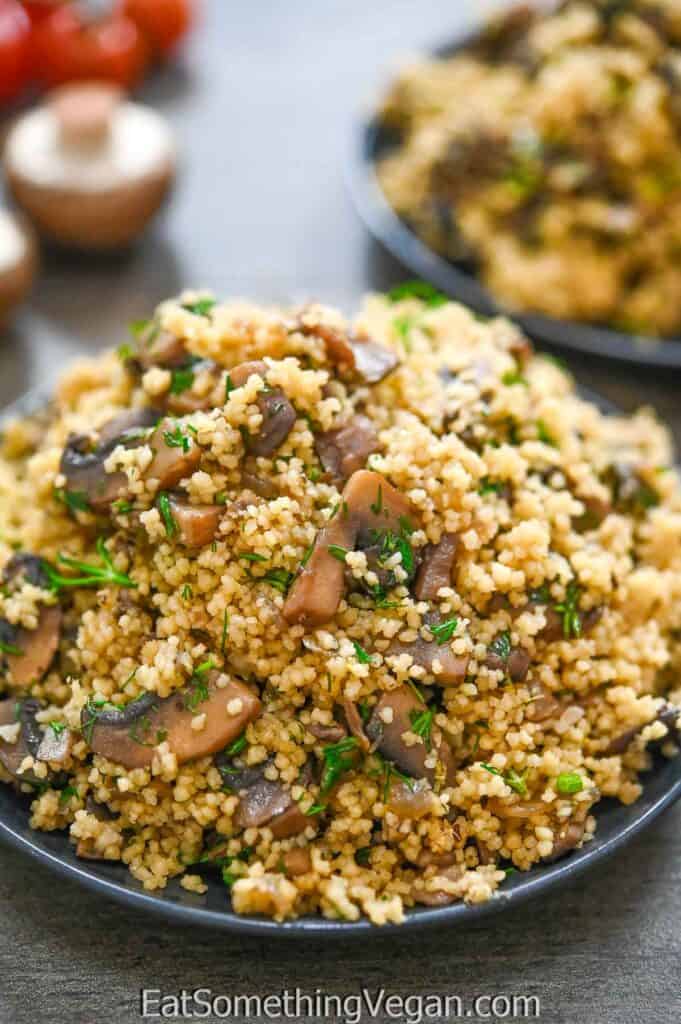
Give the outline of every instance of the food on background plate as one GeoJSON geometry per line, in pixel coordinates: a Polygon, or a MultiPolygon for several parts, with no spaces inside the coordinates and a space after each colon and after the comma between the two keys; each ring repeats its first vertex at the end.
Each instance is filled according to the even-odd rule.
{"type": "Polygon", "coordinates": [[[0,208],[0,330],[6,324],[14,310],[26,297],[32,285],[35,276],[37,264],[37,250],[31,230],[15,216],[7,210],[0,208]]]}
{"type": "Polygon", "coordinates": [[[632,0],[624,4],[598,0],[565,0],[548,11],[524,4],[504,14],[467,47],[447,58],[424,60],[403,70],[382,107],[385,122],[398,133],[399,143],[381,160],[378,170],[382,188],[393,207],[429,245],[452,260],[476,268],[493,294],[510,308],[605,325],[638,335],[667,336],[681,333],[681,257],[681,15],[677,0],[632,0]]]}
{"type": "Polygon", "coordinates": [[[577,395],[571,377],[501,318],[484,322],[422,284],[367,298],[354,322],[320,304],[279,311],[189,292],[162,305],[119,351],[74,365],[39,416],[7,425],[0,464],[1,641],[4,697],[0,701],[0,776],[29,797],[34,829],[67,830],[80,858],[121,860],[149,891],[177,876],[189,891],[204,892],[206,872],[220,872],[236,912],[285,919],[311,913],[349,921],[401,922],[409,906],[488,901],[512,870],[538,869],[592,839],[600,797],[636,801],[655,750],[674,757],[680,744],[681,494],[668,434],[649,412],[611,417],[577,395]]]}
{"type": "Polygon", "coordinates": [[[83,249],[108,249],[130,244],[145,230],[168,194],[175,175],[175,148],[168,123],[151,108],[127,101],[116,87],[99,82],[66,86],[52,93],[44,104],[20,116],[8,135],[4,155],[4,165],[10,190],[20,206],[45,236],[60,244],[83,249]]]}
{"type": "Polygon", "coordinates": [[[0,5],[0,104],[12,99],[26,87],[30,73],[30,24],[27,14],[16,0],[1,0],[0,5]]]}

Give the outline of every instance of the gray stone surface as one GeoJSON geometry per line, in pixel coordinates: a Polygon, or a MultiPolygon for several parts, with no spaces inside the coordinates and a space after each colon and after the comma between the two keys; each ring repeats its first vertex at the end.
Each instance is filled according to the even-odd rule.
{"type": "MultiPolygon", "coordinates": [[[[374,0],[259,0],[203,0],[207,15],[182,68],[162,74],[144,91],[175,123],[183,154],[183,172],[170,210],[143,245],[124,258],[82,261],[48,256],[32,305],[0,347],[0,402],[4,404],[31,386],[48,388],[65,361],[121,340],[122,326],[183,284],[205,284],[219,291],[277,298],[309,292],[349,306],[364,288],[389,283],[399,271],[367,238],[343,189],[342,172],[353,114],[401,56],[448,35],[482,7],[471,0],[374,0]]],[[[126,1024],[139,1020],[138,1001],[142,985],[169,991],[207,985],[217,993],[277,992],[285,986],[345,995],[383,986],[395,993],[508,994],[539,995],[544,1022],[572,1024],[668,1024],[679,1019],[681,809],[677,808],[608,864],[550,898],[459,931],[387,941],[378,934],[362,944],[286,946],[179,928],[120,909],[61,880],[6,849],[0,849],[0,1024],[126,1024]]],[[[579,379],[630,409],[647,402],[671,421],[680,440],[679,378],[629,373],[596,362],[569,360],[579,379]]]]}

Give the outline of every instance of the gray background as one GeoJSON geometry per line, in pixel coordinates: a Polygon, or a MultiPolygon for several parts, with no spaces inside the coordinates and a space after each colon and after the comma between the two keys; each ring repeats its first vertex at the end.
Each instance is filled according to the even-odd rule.
{"type": "MultiPolygon", "coordinates": [[[[453,0],[276,0],[205,0],[205,20],[186,53],[184,65],[156,77],[143,93],[172,119],[179,137],[184,167],[172,205],[141,246],[123,259],[61,261],[49,253],[31,304],[0,346],[0,401],[3,405],[31,386],[48,387],[68,359],[123,340],[125,322],[147,315],[156,301],[185,285],[208,285],[220,291],[277,299],[305,291],[349,306],[364,289],[391,283],[401,272],[366,236],[344,192],[343,173],[353,116],[402,56],[441,39],[480,13],[483,5],[453,0]]],[[[212,987],[216,993],[277,992],[284,986],[344,994],[382,985],[397,993],[524,994],[541,997],[544,1022],[593,1024],[679,1021],[681,807],[676,808],[615,859],[557,895],[461,931],[387,941],[379,936],[353,946],[282,945],[178,928],[128,912],[86,893],[6,849],[0,849],[0,1024],[125,1024],[138,1020],[139,988],[212,987]]],[[[630,409],[648,402],[669,420],[681,440],[678,380],[568,359],[580,379],[630,409]]]]}

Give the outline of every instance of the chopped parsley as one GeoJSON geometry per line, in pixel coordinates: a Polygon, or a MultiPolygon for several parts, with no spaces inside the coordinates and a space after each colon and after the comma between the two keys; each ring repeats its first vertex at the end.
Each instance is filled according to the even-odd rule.
{"type": "Polygon", "coordinates": [[[383,777],[383,792],[382,797],[384,804],[388,801],[390,794],[393,778],[402,782],[411,790],[413,790],[415,780],[398,769],[393,762],[386,759],[377,750],[373,755],[375,759],[379,762],[380,767],[378,771],[370,771],[368,774],[375,777],[383,777]]]}
{"type": "Polygon", "coordinates": [[[382,486],[379,485],[377,493],[376,501],[370,504],[370,508],[373,514],[377,517],[382,512],[383,508],[382,486]]]}
{"type": "Polygon", "coordinates": [[[362,866],[368,866],[370,858],[371,848],[369,846],[356,849],[355,856],[356,863],[362,866]]]}
{"type": "Polygon", "coordinates": [[[183,304],[182,308],[195,315],[207,317],[212,311],[216,304],[216,299],[205,297],[192,302],[183,304]]]}
{"type": "Polygon", "coordinates": [[[208,684],[205,677],[208,672],[215,667],[213,659],[210,657],[194,669],[193,675],[189,681],[189,692],[185,695],[185,699],[184,703],[187,710],[195,711],[198,705],[208,700],[209,695],[208,684]]]}
{"type": "Polygon", "coordinates": [[[98,587],[109,584],[115,585],[125,588],[136,588],[137,584],[128,575],[119,572],[115,569],[110,555],[106,548],[103,536],[96,540],[96,550],[103,564],[95,565],[60,554],[56,555],[58,563],[78,572],[80,576],[70,577],[62,575],[49,562],[43,562],[43,566],[48,576],[50,588],[55,593],[64,588],[71,587],[98,587]]]}
{"type": "Polygon", "coordinates": [[[392,322],[392,327],[399,338],[404,348],[405,352],[410,353],[412,350],[411,331],[416,324],[415,318],[407,314],[403,314],[394,318],[392,322]]]}
{"type": "Polygon", "coordinates": [[[581,619],[578,606],[581,590],[576,582],[572,581],[567,587],[566,594],[564,601],[559,603],[554,606],[554,610],[561,615],[562,621],[563,633],[566,639],[575,638],[579,637],[581,633],[581,619]]]}
{"type": "Polygon", "coordinates": [[[70,512],[85,511],[90,511],[90,506],[87,493],[79,491],[72,491],[65,489],[54,489],[54,496],[56,500],[65,505],[70,512]]]}
{"type": "Polygon", "coordinates": [[[437,645],[441,646],[450,641],[457,627],[458,623],[457,617],[451,617],[450,619],[444,620],[440,623],[436,625],[428,625],[428,630],[435,640],[437,645]]]}
{"type": "Polygon", "coordinates": [[[267,557],[260,554],[256,553],[247,552],[239,555],[239,559],[250,562],[255,563],[262,563],[267,561],[267,557]]]}
{"type": "Polygon", "coordinates": [[[189,438],[182,432],[182,429],[178,423],[172,431],[168,430],[163,432],[163,438],[166,446],[176,448],[182,448],[183,452],[188,453],[191,443],[189,438]]]}
{"type": "Polygon", "coordinates": [[[120,344],[116,350],[118,358],[124,363],[130,360],[134,354],[132,346],[128,343],[120,344]]]}
{"type": "Polygon", "coordinates": [[[183,600],[187,601],[191,599],[193,595],[193,592],[191,586],[192,585],[185,583],[182,588],[181,593],[183,600]]]}
{"type": "Polygon", "coordinates": [[[225,375],[225,402],[229,401],[229,397],[234,388],[230,373],[227,371],[225,375]]]}
{"type": "Polygon", "coordinates": [[[60,791],[59,800],[59,806],[63,805],[67,803],[71,797],[78,797],[79,795],[78,790],[74,786],[68,785],[60,791]]]}
{"type": "Polygon", "coordinates": [[[563,795],[570,795],[578,793],[583,789],[583,781],[581,776],[576,772],[563,772],[558,775],[556,781],[556,790],[563,795]]]}
{"type": "Polygon", "coordinates": [[[500,494],[503,490],[505,485],[500,481],[496,481],[487,476],[482,478],[478,487],[478,493],[482,496],[493,493],[500,494]]]}
{"type": "Polygon", "coordinates": [[[261,579],[285,595],[287,593],[294,579],[294,573],[282,568],[275,568],[267,571],[261,579]]]}
{"type": "Polygon", "coordinates": [[[451,300],[445,295],[428,282],[420,280],[410,280],[393,287],[387,294],[388,302],[395,303],[408,299],[418,299],[430,308],[436,308],[445,304],[451,300]]]}
{"type": "Polygon", "coordinates": [[[527,379],[519,370],[510,370],[503,374],[502,378],[502,382],[505,386],[522,385],[526,387],[529,385],[527,379]]]}
{"type": "Polygon", "coordinates": [[[362,664],[372,664],[372,656],[356,640],[352,640],[353,645],[357,659],[362,664]]]}
{"type": "Polygon", "coordinates": [[[527,796],[527,788],[524,777],[524,773],[521,775],[512,768],[504,773],[487,763],[482,762],[481,766],[490,773],[501,777],[508,786],[521,796],[527,796]]]}
{"type": "Polygon", "coordinates": [[[155,328],[151,333],[150,337],[146,339],[148,343],[154,340],[160,330],[159,326],[149,319],[140,319],[131,322],[128,326],[128,330],[135,340],[141,340],[153,323],[155,328]]]}
{"type": "Polygon", "coordinates": [[[165,527],[166,534],[170,539],[177,533],[178,528],[172,513],[169,495],[165,492],[160,492],[157,499],[158,508],[165,527]]]}
{"type": "Polygon", "coordinates": [[[495,637],[489,645],[488,649],[490,653],[496,655],[506,662],[511,651],[511,633],[507,630],[495,637]]]}
{"type": "Polygon", "coordinates": [[[64,723],[56,721],[50,721],[48,724],[54,735],[57,739],[66,729],[66,725],[64,723]]]}
{"type": "Polygon", "coordinates": [[[229,745],[225,749],[224,753],[231,758],[235,757],[243,751],[247,745],[247,741],[245,731],[229,745]]]}
{"type": "Polygon", "coordinates": [[[536,427],[538,440],[547,445],[553,447],[558,447],[557,443],[543,420],[540,419],[536,421],[536,427]]]}
{"type": "Polygon", "coordinates": [[[229,615],[227,610],[225,609],[223,616],[223,620],[221,636],[221,653],[224,655],[229,626],[229,615]]]}
{"type": "Polygon", "coordinates": [[[332,544],[333,545],[329,545],[327,549],[332,556],[339,561],[344,562],[349,550],[341,546],[332,544]]]}
{"type": "Polygon", "coordinates": [[[7,643],[3,641],[0,641],[0,652],[11,655],[18,656],[22,656],[24,652],[23,650],[11,644],[7,643]]]}
{"type": "Polygon", "coordinates": [[[120,499],[112,503],[112,509],[116,514],[123,515],[127,514],[132,511],[133,507],[132,503],[124,499],[120,499]]]}
{"type": "Polygon", "coordinates": [[[427,708],[421,711],[417,709],[413,709],[410,713],[410,719],[412,726],[412,732],[416,735],[422,738],[428,751],[431,749],[431,735],[435,712],[434,710],[427,708]]]}
{"type": "Polygon", "coordinates": [[[355,760],[355,755],[358,745],[357,738],[350,736],[344,738],[337,743],[325,746],[322,751],[323,765],[319,791],[320,802],[312,805],[305,813],[309,816],[318,813],[326,807],[326,797],[342,776],[354,766],[355,760]]]}
{"type": "Polygon", "coordinates": [[[192,387],[195,375],[192,366],[174,368],[171,372],[170,394],[175,395],[180,394],[192,387]]]}

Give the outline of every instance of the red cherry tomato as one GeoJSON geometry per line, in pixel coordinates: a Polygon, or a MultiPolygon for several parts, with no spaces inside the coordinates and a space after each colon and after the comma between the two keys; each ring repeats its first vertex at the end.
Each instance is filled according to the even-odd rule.
{"type": "Polygon", "coordinates": [[[33,24],[37,23],[50,14],[66,0],[23,0],[23,6],[28,14],[33,24]]]}
{"type": "Polygon", "coordinates": [[[30,70],[30,24],[28,16],[19,3],[14,0],[1,0],[0,5],[0,103],[13,99],[21,93],[28,81],[30,70]]]}
{"type": "Polygon", "coordinates": [[[191,0],[124,0],[124,12],[135,21],[146,36],[157,54],[165,56],[171,52],[186,34],[194,20],[194,5],[191,0]]]}
{"type": "Polygon", "coordinates": [[[136,24],[124,15],[116,12],[100,18],[90,19],[82,16],[77,4],[68,4],[58,9],[34,27],[33,46],[35,66],[43,82],[50,87],[77,80],[102,80],[114,82],[124,88],[130,88],[140,81],[148,65],[149,59],[149,46],[136,24]]]}

